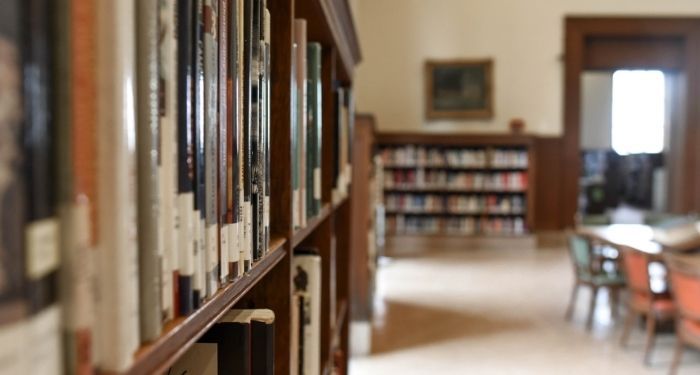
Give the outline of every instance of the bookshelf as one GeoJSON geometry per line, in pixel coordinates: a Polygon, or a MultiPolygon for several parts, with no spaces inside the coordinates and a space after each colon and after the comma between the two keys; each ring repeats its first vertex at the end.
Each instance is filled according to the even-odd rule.
{"type": "Polygon", "coordinates": [[[458,236],[481,237],[527,235],[533,229],[534,211],[534,178],[535,165],[533,138],[525,135],[509,135],[425,134],[409,133],[378,133],[377,140],[383,164],[383,186],[387,234],[393,236],[415,235],[432,236],[458,236]]]}

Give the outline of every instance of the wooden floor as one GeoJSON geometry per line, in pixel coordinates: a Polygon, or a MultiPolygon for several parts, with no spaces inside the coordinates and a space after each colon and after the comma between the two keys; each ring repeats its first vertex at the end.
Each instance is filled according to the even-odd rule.
{"type": "MultiPolygon", "coordinates": [[[[353,358],[350,365],[350,375],[382,374],[666,374],[671,360],[674,338],[672,333],[659,334],[652,367],[642,365],[643,333],[641,326],[632,332],[629,348],[622,349],[618,345],[622,321],[612,321],[606,295],[601,295],[593,333],[584,332],[584,322],[590,293],[582,289],[573,322],[565,322],[563,318],[572,282],[571,268],[566,250],[498,249],[463,251],[434,251],[427,255],[391,259],[378,273],[378,290],[371,356],[353,358]]],[[[700,354],[688,348],[679,374],[700,374],[700,354]]]]}

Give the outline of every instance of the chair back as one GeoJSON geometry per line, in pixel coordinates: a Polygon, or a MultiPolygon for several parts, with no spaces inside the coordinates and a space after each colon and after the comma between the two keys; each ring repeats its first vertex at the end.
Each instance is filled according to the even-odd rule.
{"type": "Polygon", "coordinates": [[[668,266],[673,296],[678,312],[683,319],[690,319],[696,321],[700,321],[700,270],[693,268],[676,255],[670,254],[664,254],[664,259],[668,266]]]}
{"type": "Polygon", "coordinates": [[[589,239],[583,236],[575,234],[570,234],[568,239],[571,256],[575,271],[578,276],[590,275],[591,273],[592,254],[591,245],[589,239]]]}
{"type": "Polygon", "coordinates": [[[622,249],[622,262],[625,275],[627,281],[627,285],[631,293],[630,298],[631,304],[638,310],[646,310],[650,309],[654,299],[654,294],[651,289],[649,269],[649,259],[648,255],[640,251],[623,247],[622,249]]]}

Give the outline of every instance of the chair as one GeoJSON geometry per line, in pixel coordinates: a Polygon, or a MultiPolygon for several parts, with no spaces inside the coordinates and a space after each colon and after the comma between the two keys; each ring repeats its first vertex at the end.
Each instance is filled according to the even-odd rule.
{"type": "Polygon", "coordinates": [[[609,288],[612,299],[611,307],[614,316],[617,315],[619,295],[619,290],[625,286],[625,281],[623,275],[619,272],[619,268],[615,267],[609,268],[603,267],[604,263],[612,260],[611,258],[605,257],[603,253],[595,251],[590,238],[576,234],[571,234],[568,241],[572,262],[574,267],[575,283],[572,292],[570,301],[566,313],[566,319],[570,320],[573,314],[574,307],[577,299],[579,286],[589,286],[592,290],[586,326],[589,331],[592,327],[598,292],[601,288],[609,288]]]}
{"type": "Polygon", "coordinates": [[[664,258],[669,268],[670,280],[672,288],[672,294],[676,309],[676,331],[677,335],[675,349],[672,363],[670,373],[675,375],[681,360],[683,352],[686,346],[692,346],[700,350],[700,270],[691,268],[676,255],[670,254],[665,254],[664,258]]]}
{"type": "Polygon", "coordinates": [[[646,339],[644,355],[644,363],[649,365],[656,334],[656,327],[657,321],[665,321],[672,320],[675,315],[675,309],[668,290],[668,284],[666,278],[666,268],[658,261],[653,260],[649,254],[629,248],[622,248],[622,261],[630,293],[628,301],[628,312],[621,339],[621,345],[626,346],[632,326],[637,318],[642,315],[646,316],[646,339]]]}

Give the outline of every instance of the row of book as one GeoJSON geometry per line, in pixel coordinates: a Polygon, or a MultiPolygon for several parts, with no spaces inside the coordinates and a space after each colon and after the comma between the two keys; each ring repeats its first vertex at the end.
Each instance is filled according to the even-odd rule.
{"type": "Polygon", "coordinates": [[[521,149],[451,148],[445,148],[408,145],[404,146],[385,147],[380,151],[384,162],[388,167],[394,166],[448,168],[528,168],[528,151],[521,149]]]}
{"type": "Polygon", "coordinates": [[[158,338],[165,323],[192,313],[220,289],[250,270],[268,252],[270,237],[270,111],[271,21],[265,0],[150,0],[126,1],[66,0],[4,0],[0,32],[0,89],[4,110],[0,112],[0,228],[0,359],[0,373],[89,373],[95,368],[109,373],[128,370],[140,345],[158,338]]]}
{"type": "Polygon", "coordinates": [[[491,235],[521,235],[527,232],[524,219],[520,217],[510,218],[490,218],[458,217],[446,218],[403,215],[387,216],[387,230],[392,233],[397,234],[443,234],[476,235],[484,234],[491,235]]]}
{"type": "Polygon", "coordinates": [[[386,208],[389,213],[422,213],[426,214],[430,213],[439,214],[443,213],[458,214],[492,214],[515,215],[523,215],[525,212],[524,197],[518,195],[510,196],[486,195],[453,195],[423,194],[402,194],[392,193],[385,196],[386,208]]]}
{"type": "Polygon", "coordinates": [[[486,191],[523,191],[527,189],[527,172],[493,172],[487,173],[440,171],[428,171],[420,169],[418,170],[386,170],[384,174],[384,187],[388,189],[432,189],[486,191]]]}

